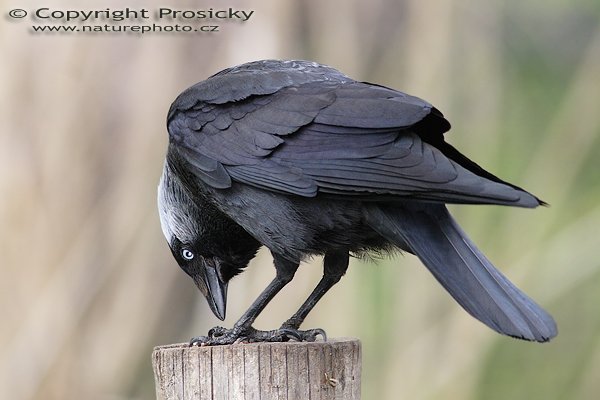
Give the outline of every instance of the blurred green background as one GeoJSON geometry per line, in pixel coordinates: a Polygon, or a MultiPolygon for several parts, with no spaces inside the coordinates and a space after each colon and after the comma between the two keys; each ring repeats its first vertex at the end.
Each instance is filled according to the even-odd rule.
{"type": "MultiPolygon", "coordinates": [[[[29,31],[32,20],[11,20],[6,15],[11,8],[95,9],[154,8],[166,5],[159,1],[83,1],[0,1],[0,266],[0,399],[149,399],[155,397],[150,357],[153,346],[185,341],[218,323],[190,279],[176,265],[161,234],[155,204],[157,183],[167,145],[165,118],[170,102],[185,88],[228,66],[263,58],[309,59],[334,66],[357,79],[386,85],[424,98],[442,110],[454,126],[447,139],[472,158],[501,177],[527,188],[551,204],[549,208],[529,210],[476,206],[451,208],[464,228],[498,267],[556,317],[560,335],[548,344],[531,344],[500,336],[467,315],[412,256],[398,256],[377,264],[354,261],[347,275],[318,306],[304,326],[325,328],[331,336],[355,336],[363,341],[363,399],[596,399],[600,397],[600,172],[600,4],[597,0],[505,1],[448,0],[220,1],[180,1],[172,8],[185,9],[231,6],[256,11],[247,23],[223,22],[217,34],[34,34],[29,31]]],[[[295,280],[258,320],[258,328],[274,328],[295,311],[321,276],[320,258],[303,265],[295,280]]],[[[230,287],[227,326],[231,325],[274,275],[269,254],[263,251],[230,287]]]]}

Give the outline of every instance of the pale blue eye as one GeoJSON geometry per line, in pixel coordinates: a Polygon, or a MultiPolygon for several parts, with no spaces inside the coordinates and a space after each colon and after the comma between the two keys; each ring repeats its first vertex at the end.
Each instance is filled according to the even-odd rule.
{"type": "Polygon", "coordinates": [[[194,256],[193,252],[188,249],[183,249],[182,252],[182,257],[186,260],[191,260],[195,257],[194,256]]]}

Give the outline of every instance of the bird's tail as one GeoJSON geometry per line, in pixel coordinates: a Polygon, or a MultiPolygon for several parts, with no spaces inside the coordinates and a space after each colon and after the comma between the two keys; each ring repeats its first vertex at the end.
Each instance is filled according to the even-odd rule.
{"type": "Polygon", "coordinates": [[[557,335],[556,324],[550,315],[509,281],[476,247],[454,220],[444,205],[432,204],[421,205],[411,204],[404,206],[393,206],[371,205],[365,209],[365,217],[368,224],[382,236],[397,246],[412,251],[427,267],[435,277],[465,310],[497,332],[514,337],[532,341],[545,342],[557,335]]]}

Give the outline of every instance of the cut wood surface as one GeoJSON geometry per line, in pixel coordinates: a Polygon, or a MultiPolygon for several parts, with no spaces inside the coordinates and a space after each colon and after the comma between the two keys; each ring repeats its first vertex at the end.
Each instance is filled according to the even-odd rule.
{"type": "Polygon", "coordinates": [[[151,355],[155,378],[157,400],[189,399],[210,400],[268,400],[272,399],[301,400],[331,399],[350,400],[360,400],[361,378],[361,349],[359,340],[351,338],[335,338],[327,341],[305,342],[235,344],[224,346],[191,347],[187,344],[178,344],[156,347],[151,355]]]}

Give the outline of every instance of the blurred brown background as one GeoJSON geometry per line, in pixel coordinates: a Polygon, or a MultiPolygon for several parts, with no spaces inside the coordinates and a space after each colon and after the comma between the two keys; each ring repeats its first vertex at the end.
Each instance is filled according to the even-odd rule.
{"type": "MultiPolygon", "coordinates": [[[[600,196],[598,158],[600,147],[600,3],[594,0],[550,1],[403,0],[345,1],[179,1],[172,9],[239,8],[256,11],[247,23],[221,22],[221,32],[214,34],[31,34],[31,19],[11,20],[6,14],[13,8],[91,9],[158,8],[166,1],[85,1],[0,1],[0,43],[0,398],[14,400],[43,399],[149,399],[155,397],[150,360],[152,346],[185,341],[218,323],[194,285],[176,265],[161,234],[155,204],[157,182],[167,144],[165,117],[170,103],[183,89],[226,67],[261,58],[309,59],[332,65],[355,78],[387,85],[427,99],[441,109],[453,124],[448,140],[493,172],[528,189],[552,205],[536,211],[495,207],[453,207],[454,213],[478,245],[516,283],[556,316],[560,334],[551,344],[537,345],[499,336],[468,316],[412,256],[398,256],[375,265],[354,260],[346,278],[321,302],[304,326],[325,328],[331,336],[357,336],[363,341],[363,399],[597,399],[600,392],[600,265],[599,256],[600,196]]],[[[246,272],[230,285],[227,326],[231,326],[274,274],[269,255],[262,251],[246,272]]],[[[256,324],[261,328],[273,328],[289,316],[305,298],[321,275],[320,259],[306,265],[256,324]]]]}

